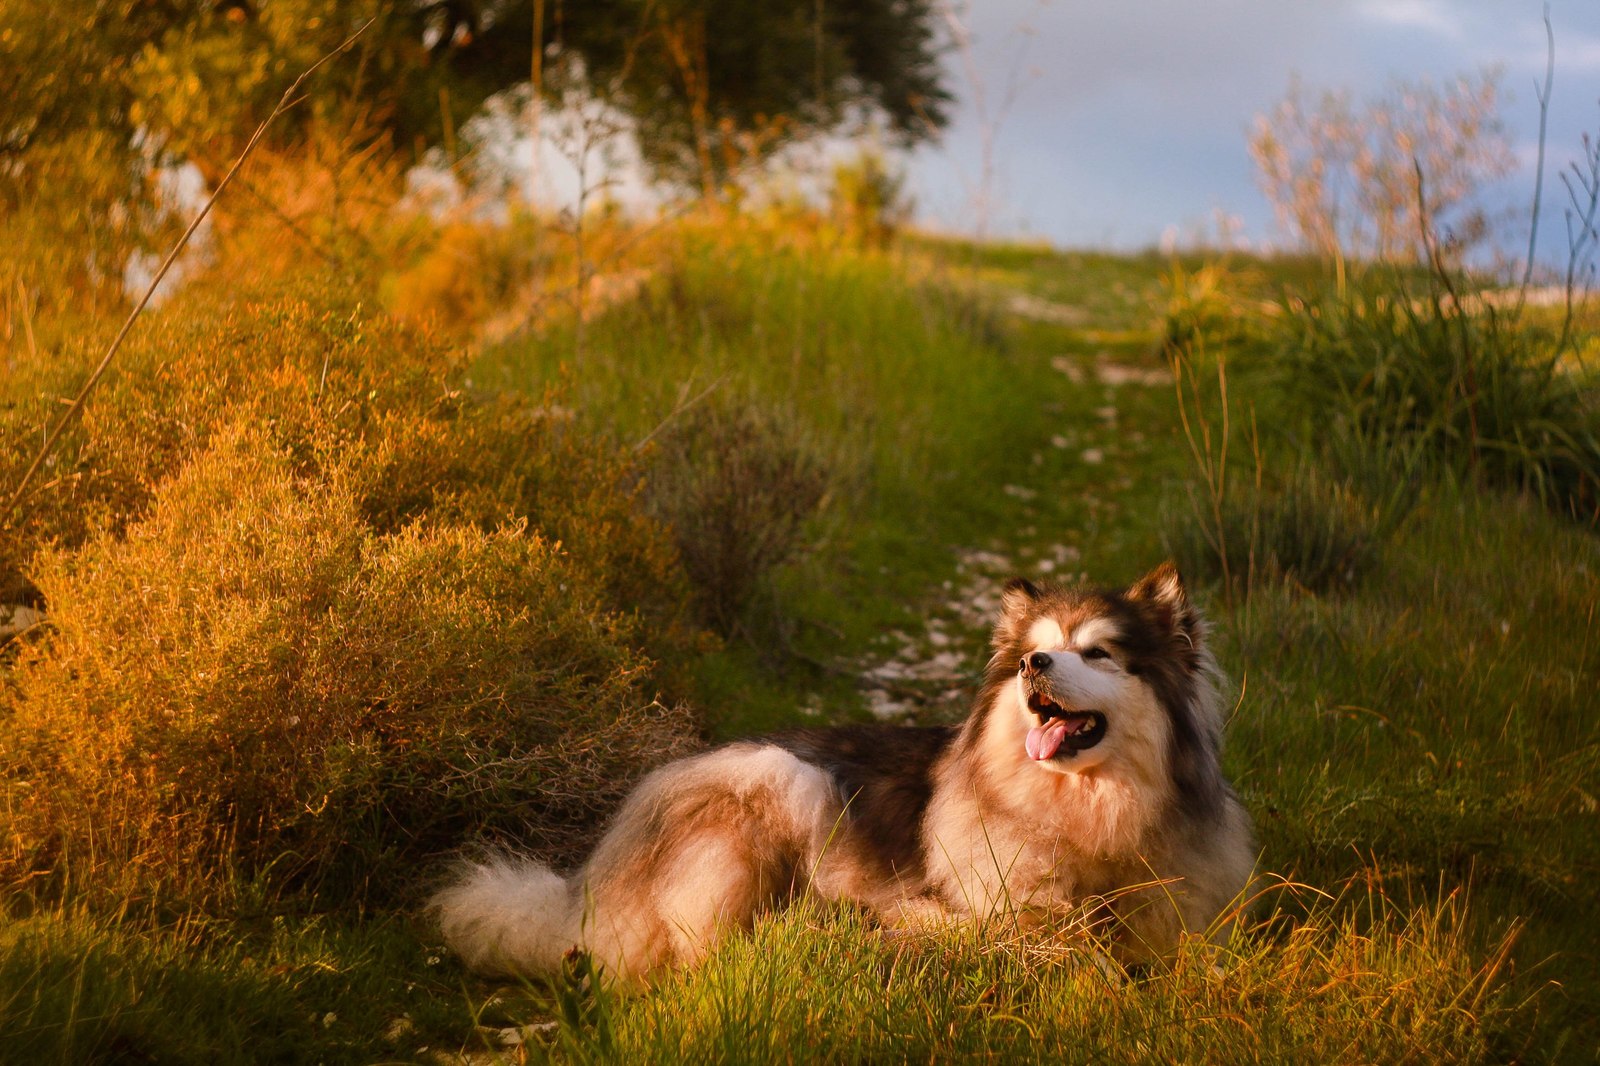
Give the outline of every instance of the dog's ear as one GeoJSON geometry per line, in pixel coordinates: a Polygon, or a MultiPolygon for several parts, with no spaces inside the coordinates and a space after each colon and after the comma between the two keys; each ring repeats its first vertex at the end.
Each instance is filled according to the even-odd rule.
{"type": "Polygon", "coordinates": [[[998,655],[991,663],[991,667],[1003,661],[1014,671],[1015,658],[1011,651],[1011,645],[1023,639],[1036,605],[1042,595],[1041,590],[1031,582],[1021,577],[1016,577],[1008,581],[1003,587],[1000,600],[1000,609],[994,624],[991,643],[998,655]]]}
{"type": "Polygon", "coordinates": [[[1002,589],[1001,610],[1002,619],[1019,617],[1025,614],[1037,602],[1041,594],[1039,589],[1025,578],[1016,577],[1009,580],[1002,589]]]}
{"type": "Polygon", "coordinates": [[[1160,564],[1129,587],[1125,594],[1128,600],[1146,604],[1152,609],[1157,622],[1175,635],[1181,635],[1193,645],[1197,645],[1201,635],[1198,613],[1191,602],[1183,579],[1175,564],[1170,560],[1160,564]]]}

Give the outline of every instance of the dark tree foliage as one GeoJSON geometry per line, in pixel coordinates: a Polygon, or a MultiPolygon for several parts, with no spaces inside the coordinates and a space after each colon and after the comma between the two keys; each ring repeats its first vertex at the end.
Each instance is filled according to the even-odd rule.
{"type": "Polygon", "coordinates": [[[615,87],[623,106],[637,118],[647,158],[671,173],[699,172],[721,165],[740,139],[776,139],[831,128],[863,104],[877,111],[895,134],[908,143],[932,136],[945,126],[950,98],[940,79],[931,0],[595,0],[582,4],[584,19],[572,19],[570,4],[549,35],[552,41],[578,52],[596,82],[615,87]]]}
{"type": "Polygon", "coordinates": [[[582,69],[590,86],[635,117],[648,158],[668,175],[706,177],[736,144],[772,143],[829,129],[859,109],[874,112],[907,143],[935,135],[946,123],[950,97],[942,82],[931,0],[72,0],[9,0],[0,7],[0,68],[7,83],[0,97],[0,174],[18,175],[19,161],[42,146],[66,143],[92,128],[132,146],[137,131],[152,145],[213,171],[227,160],[293,76],[375,15],[354,53],[319,74],[306,105],[274,135],[290,144],[305,121],[333,111],[359,118],[365,137],[384,136],[402,150],[422,150],[441,143],[493,94],[531,81],[535,24],[540,25],[544,62],[582,69]]]}

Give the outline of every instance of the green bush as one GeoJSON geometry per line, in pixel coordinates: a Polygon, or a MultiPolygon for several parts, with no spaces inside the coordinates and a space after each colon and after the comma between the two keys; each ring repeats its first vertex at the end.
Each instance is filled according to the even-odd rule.
{"type": "Polygon", "coordinates": [[[1180,259],[1174,258],[1162,279],[1165,295],[1165,305],[1162,311],[1162,345],[1167,351],[1187,351],[1202,343],[1245,345],[1259,339],[1272,307],[1255,294],[1266,286],[1264,280],[1256,269],[1232,267],[1226,260],[1207,261],[1191,269],[1180,259]]]}
{"type": "Polygon", "coordinates": [[[1170,516],[1163,535],[1166,548],[1185,573],[1208,580],[1220,580],[1226,575],[1244,590],[1260,575],[1280,579],[1315,593],[1353,588],[1377,562],[1379,549],[1388,531],[1375,507],[1347,483],[1332,480],[1314,467],[1300,466],[1280,485],[1229,495],[1218,512],[1197,505],[1170,516]]]}
{"type": "Polygon", "coordinates": [[[873,148],[863,148],[854,158],[841,161],[834,166],[831,186],[828,192],[830,216],[835,223],[861,245],[876,248],[887,248],[915,209],[905,192],[906,174],[893,168],[881,152],[873,148]]]}
{"type": "Polygon", "coordinates": [[[804,551],[808,521],[819,511],[829,491],[830,475],[824,463],[802,438],[796,420],[748,401],[712,403],[692,411],[663,434],[650,489],[652,507],[672,530],[703,621],[723,634],[732,634],[744,623],[748,609],[774,570],[804,551]]]}
{"type": "Polygon", "coordinates": [[[1360,443],[1366,465],[1375,457],[1401,480],[1411,477],[1417,456],[1436,467],[1470,476],[1490,486],[1531,493],[1556,510],[1593,522],[1600,499],[1600,390],[1592,376],[1568,369],[1558,337],[1520,316],[1469,297],[1458,300],[1453,289],[1433,277],[1424,296],[1414,297],[1405,285],[1356,285],[1345,292],[1291,305],[1290,323],[1278,353],[1289,389],[1319,426],[1333,427],[1336,441],[1360,443]]]}

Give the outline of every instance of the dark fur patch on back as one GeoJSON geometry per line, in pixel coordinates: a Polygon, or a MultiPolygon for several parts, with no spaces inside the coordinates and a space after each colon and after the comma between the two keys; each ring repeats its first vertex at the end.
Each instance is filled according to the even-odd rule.
{"type": "Polygon", "coordinates": [[[845,817],[852,831],[868,845],[873,855],[888,863],[883,877],[919,880],[922,875],[922,820],[933,791],[932,768],[956,735],[955,726],[919,727],[861,725],[785,732],[763,739],[829,774],[847,804],[845,817]]]}

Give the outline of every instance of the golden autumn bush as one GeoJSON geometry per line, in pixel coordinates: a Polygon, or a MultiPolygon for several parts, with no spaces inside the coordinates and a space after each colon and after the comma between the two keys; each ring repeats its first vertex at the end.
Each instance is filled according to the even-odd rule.
{"type": "MultiPolygon", "coordinates": [[[[666,531],[643,512],[633,458],[591,432],[558,403],[472,397],[455,356],[422,335],[305,290],[243,297],[209,290],[162,314],[85,414],[11,541],[12,560],[43,590],[51,626],[18,654],[0,696],[0,861],[8,878],[67,877],[80,889],[174,891],[196,898],[252,882],[372,900],[415,886],[415,861],[482,834],[511,837],[562,858],[644,770],[692,745],[693,722],[673,704],[675,677],[661,669],[698,639],[686,618],[684,579],[666,531]]],[[[48,408],[49,374],[37,376],[36,392],[4,412],[5,463],[15,464],[48,408]]]]}

